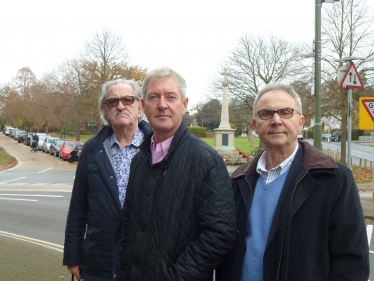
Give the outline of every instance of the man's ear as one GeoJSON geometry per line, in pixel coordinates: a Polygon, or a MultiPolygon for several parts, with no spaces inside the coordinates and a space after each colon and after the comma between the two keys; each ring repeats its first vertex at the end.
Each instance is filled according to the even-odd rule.
{"type": "Polygon", "coordinates": [[[255,117],[253,120],[252,118],[252,124],[255,131],[257,130],[256,121],[255,117]]]}
{"type": "Polygon", "coordinates": [[[188,97],[185,97],[183,103],[183,115],[186,111],[188,106],[188,97]]]}

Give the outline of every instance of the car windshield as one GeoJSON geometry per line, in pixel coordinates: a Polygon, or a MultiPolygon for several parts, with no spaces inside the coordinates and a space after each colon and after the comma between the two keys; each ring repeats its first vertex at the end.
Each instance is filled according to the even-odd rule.
{"type": "Polygon", "coordinates": [[[81,143],[75,142],[67,142],[66,145],[68,147],[73,147],[77,145],[83,145],[81,143]]]}
{"type": "Polygon", "coordinates": [[[64,140],[57,140],[55,141],[56,145],[62,145],[64,142],[64,140]]]}

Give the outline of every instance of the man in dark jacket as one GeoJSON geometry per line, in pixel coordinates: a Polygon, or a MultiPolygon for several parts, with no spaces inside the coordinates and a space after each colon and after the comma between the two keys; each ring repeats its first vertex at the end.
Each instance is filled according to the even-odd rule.
{"type": "Polygon", "coordinates": [[[114,280],[117,264],[121,226],[123,215],[123,205],[125,197],[132,158],[136,155],[143,140],[151,131],[150,125],[142,120],[139,124],[142,115],[141,90],[135,81],[121,79],[107,82],[102,87],[102,92],[99,101],[100,116],[105,126],[97,135],[86,142],[78,163],[66,226],[63,264],[67,265],[68,269],[78,280],[99,281],[114,280]]]}
{"type": "Polygon", "coordinates": [[[33,148],[37,148],[38,147],[39,137],[35,132],[32,138],[33,142],[32,141],[31,145],[33,148]]]}
{"type": "Polygon", "coordinates": [[[236,238],[236,226],[235,205],[228,171],[221,157],[211,148],[195,136],[191,135],[182,121],[182,117],[187,107],[186,86],[184,78],[170,68],[157,68],[149,73],[143,83],[143,99],[144,111],[153,129],[153,134],[145,139],[132,163],[128,189],[125,205],[124,230],[121,246],[118,269],[116,280],[136,281],[195,280],[212,280],[213,269],[222,262],[222,258],[234,245],[236,238]]]}
{"type": "Polygon", "coordinates": [[[367,281],[369,276],[369,252],[363,213],[356,185],[350,170],[305,142],[297,140],[298,132],[303,128],[304,120],[300,98],[290,86],[276,83],[265,86],[258,94],[255,100],[253,125],[265,147],[265,151],[236,170],[232,176],[233,186],[237,206],[238,228],[238,239],[234,251],[230,252],[217,273],[217,280],[233,281],[256,280],[267,281],[334,280],[367,281]]]}

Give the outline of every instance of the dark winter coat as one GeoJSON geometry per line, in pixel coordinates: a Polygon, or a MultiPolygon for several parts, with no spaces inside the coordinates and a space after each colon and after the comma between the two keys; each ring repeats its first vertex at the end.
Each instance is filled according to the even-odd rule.
{"type": "MultiPolygon", "coordinates": [[[[86,280],[94,281],[97,280],[113,280],[116,269],[118,255],[121,226],[123,215],[123,211],[119,200],[117,183],[115,173],[113,168],[109,137],[113,134],[112,128],[106,126],[94,137],[86,142],[84,146],[79,160],[75,178],[66,226],[63,265],[82,265],[82,277],[86,280]]],[[[146,136],[152,131],[147,122],[142,121],[138,126],[146,136]]]]}
{"type": "Polygon", "coordinates": [[[231,184],[227,169],[223,160],[214,150],[196,137],[190,134],[183,123],[174,136],[169,152],[163,160],[159,163],[152,165],[150,147],[150,135],[142,144],[139,152],[133,159],[125,203],[124,234],[121,243],[118,272],[115,280],[135,281],[198,280],[212,280],[212,272],[215,267],[222,262],[222,258],[234,245],[236,238],[236,211],[231,184]]]}
{"type": "MultiPolygon", "coordinates": [[[[328,281],[367,281],[369,276],[369,254],[365,223],[357,188],[351,172],[347,167],[336,163],[329,157],[305,142],[299,142],[300,146],[291,166],[276,208],[263,259],[264,265],[264,281],[306,281],[311,280],[328,281]]],[[[217,280],[232,281],[240,280],[243,260],[246,249],[245,243],[249,212],[258,176],[256,169],[259,155],[254,160],[243,165],[232,175],[233,186],[237,208],[238,226],[239,232],[236,247],[225,259],[224,263],[217,274],[217,280]]]]}

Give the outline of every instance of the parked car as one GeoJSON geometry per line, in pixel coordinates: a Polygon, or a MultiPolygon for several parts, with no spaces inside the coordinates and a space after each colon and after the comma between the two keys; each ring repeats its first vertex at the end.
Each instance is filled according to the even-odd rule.
{"type": "Polygon", "coordinates": [[[299,140],[303,140],[303,134],[304,133],[300,132],[299,131],[297,139],[299,140]]]}
{"type": "Polygon", "coordinates": [[[12,138],[13,138],[13,133],[15,130],[15,128],[10,128],[9,131],[8,136],[12,138]]]}
{"type": "Polygon", "coordinates": [[[18,137],[20,133],[24,133],[26,131],[18,129],[17,128],[13,130],[13,136],[12,136],[14,140],[17,140],[18,142],[18,137]]]}
{"type": "Polygon", "coordinates": [[[70,155],[70,153],[72,150],[74,146],[79,145],[79,144],[83,146],[83,143],[79,141],[70,140],[66,140],[61,146],[59,150],[59,158],[64,159],[62,160],[67,160],[70,155]]]}
{"type": "Polygon", "coordinates": [[[326,141],[329,142],[330,140],[331,135],[329,134],[322,134],[322,141],[326,141]]]}
{"type": "Polygon", "coordinates": [[[3,134],[7,135],[8,136],[11,129],[15,129],[14,128],[9,126],[5,126],[3,130],[3,134]]]}
{"type": "Polygon", "coordinates": [[[50,137],[52,136],[46,135],[38,135],[39,137],[38,146],[38,150],[42,150],[43,146],[43,143],[46,138],[50,137]]]}
{"type": "Polygon", "coordinates": [[[58,157],[59,155],[59,150],[62,145],[63,144],[65,140],[64,139],[54,138],[56,139],[52,139],[50,147],[50,154],[56,156],[54,157],[58,157]]]}
{"type": "Polygon", "coordinates": [[[45,138],[42,145],[42,151],[46,153],[50,153],[50,146],[52,142],[53,139],[57,139],[54,137],[48,136],[50,137],[45,138]]]}
{"type": "Polygon", "coordinates": [[[333,141],[336,142],[340,142],[341,136],[341,134],[339,133],[333,133],[332,135],[331,133],[330,141],[333,142],[333,141]]]}
{"type": "Polygon", "coordinates": [[[17,139],[18,143],[23,142],[24,142],[27,134],[24,130],[22,133],[21,131],[18,135],[17,139]]]}
{"type": "MultiPolygon", "coordinates": [[[[25,139],[25,145],[30,146],[30,144],[32,141],[34,133],[29,132],[28,134],[27,132],[27,135],[25,139]]],[[[35,133],[39,136],[44,135],[47,135],[44,133],[35,133]]]]}

